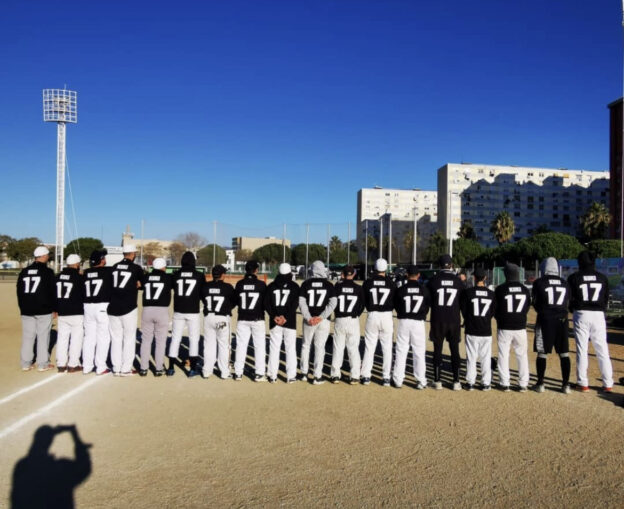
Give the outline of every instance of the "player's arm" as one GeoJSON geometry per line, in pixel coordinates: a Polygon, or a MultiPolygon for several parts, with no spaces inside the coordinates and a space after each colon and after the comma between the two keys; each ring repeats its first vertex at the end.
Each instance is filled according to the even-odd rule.
{"type": "Polygon", "coordinates": [[[320,316],[321,319],[326,319],[330,317],[336,307],[337,303],[337,298],[335,294],[335,288],[330,282],[327,287],[329,299],[327,304],[320,316]]]}

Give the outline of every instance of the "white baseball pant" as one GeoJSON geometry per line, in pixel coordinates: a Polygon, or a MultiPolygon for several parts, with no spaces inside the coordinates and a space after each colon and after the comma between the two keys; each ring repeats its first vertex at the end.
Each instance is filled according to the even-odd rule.
{"type": "Polygon", "coordinates": [[[393,375],[393,380],[397,386],[402,386],[405,375],[407,357],[410,347],[412,348],[413,364],[413,372],[415,379],[424,386],[427,386],[426,371],[426,341],[425,324],[424,320],[404,319],[399,319],[397,326],[397,334],[393,375]]]}
{"type": "Polygon", "coordinates": [[[309,370],[309,355],[312,342],[314,342],[315,351],[313,367],[314,377],[318,379],[322,377],[325,354],[325,347],[330,331],[330,323],[328,319],[324,319],[316,325],[312,326],[305,323],[303,325],[303,332],[301,353],[300,366],[300,370],[302,374],[306,374],[309,370]]]}
{"type": "Polygon", "coordinates": [[[392,365],[393,320],[391,311],[373,311],[368,313],[365,328],[365,349],[362,361],[362,377],[370,379],[373,366],[376,347],[378,340],[381,344],[383,357],[383,368],[382,366],[383,379],[389,379],[392,365]]]}
{"type": "Polygon", "coordinates": [[[276,378],[279,370],[279,360],[282,340],[284,344],[286,356],[286,375],[287,379],[292,379],[296,378],[297,366],[296,341],[296,330],[279,326],[275,326],[270,331],[270,344],[267,374],[270,378],[276,378]]]}
{"type": "Polygon", "coordinates": [[[108,303],[84,303],[84,327],[83,350],[83,373],[90,373],[93,369],[95,360],[96,373],[100,374],[107,369],[107,361],[110,342],[109,318],[107,313],[108,303]]]}
{"type": "Polygon", "coordinates": [[[359,349],[360,339],[360,327],[359,318],[347,317],[335,318],[333,341],[333,352],[331,372],[331,377],[336,377],[340,378],[344,355],[345,345],[347,350],[350,367],[350,375],[352,379],[360,379],[361,363],[359,349]]]}
{"type": "Polygon", "coordinates": [[[236,334],[237,342],[234,367],[236,376],[242,376],[246,359],[248,346],[250,337],[252,337],[255,355],[255,375],[264,376],[266,372],[266,339],[265,324],[264,320],[259,320],[255,321],[238,321],[236,334]]]}
{"type": "Polygon", "coordinates": [[[47,366],[49,362],[49,354],[50,332],[52,324],[52,313],[44,315],[21,315],[22,327],[21,360],[21,364],[22,368],[27,368],[31,366],[33,362],[33,351],[35,347],[35,340],[37,351],[36,362],[39,368],[43,368],[47,366]]]}
{"type": "Polygon", "coordinates": [[[481,372],[481,381],[482,385],[487,386],[491,385],[491,360],[492,336],[479,336],[466,334],[466,357],[467,361],[466,378],[467,383],[471,385],[475,385],[477,374],[477,362],[480,362],[481,372]]]}
{"type": "Polygon", "coordinates": [[[573,313],[574,332],[576,345],[577,380],[578,384],[585,387],[589,385],[587,376],[588,364],[588,346],[590,340],[592,344],[598,361],[604,387],[609,388],[613,386],[613,371],[608,349],[605,318],[602,311],[579,310],[573,313]]]}
{"type": "Polygon", "coordinates": [[[189,346],[189,357],[197,357],[199,353],[200,327],[200,315],[197,313],[184,313],[174,312],[173,317],[171,341],[169,351],[169,357],[174,358],[179,358],[179,350],[185,326],[188,330],[189,346]]]}
{"type": "Polygon", "coordinates": [[[111,360],[114,373],[127,373],[131,371],[136,354],[137,328],[138,309],[136,308],[123,316],[109,316],[109,325],[111,340],[111,360]]]}
{"type": "Polygon", "coordinates": [[[516,356],[518,367],[518,380],[520,387],[527,388],[529,383],[529,368],[527,344],[527,334],[526,329],[518,330],[507,330],[499,329],[497,332],[498,354],[498,372],[500,384],[504,386],[510,386],[509,360],[510,350],[512,346],[516,356]]]}
{"type": "Polygon", "coordinates": [[[84,333],[84,319],[83,315],[71,315],[67,316],[58,316],[57,325],[57,335],[56,352],[57,366],[62,367],[77,367],[80,363],[80,356],[82,348],[84,333]]]}
{"type": "Polygon", "coordinates": [[[204,360],[203,371],[203,376],[206,377],[213,375],[215,364],[218,366],[221,378],[228,378],[230,374],[229,361],[230,363],[230,316],[217,315],[213,313],[210,313],[204,317],[204,343],[203,354],[204,360]]]}

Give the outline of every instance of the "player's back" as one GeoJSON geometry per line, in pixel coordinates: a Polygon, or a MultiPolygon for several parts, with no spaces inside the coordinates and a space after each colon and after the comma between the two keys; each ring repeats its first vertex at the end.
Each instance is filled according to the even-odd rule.
{"type": "Polygon", "coordinates": [[[224,316],[230,316],[233,309],[236,305],[235,291],[233,285],[220,280],[213,280],[204,284],[202,288],[203,314],[206,315],[212,313],[224,316]]]}
{"type": "Polygon", "coordinates": [[[425,320],[430,308],[430,295],[428,289],[418,281],[414,280],[406,280],[406,282],[396,290],[394,301],[398,319],[402,319],[425,320]]]}
{"type": "Polygon", "coordinates": [[[128,259],[125,259],[112,266],[111,274],[112,280],[110,305],[108,309],[108,314],[115,316],[122,316],[132,311],[137,308],[138,284],[143,280],[143,270],[139,265],[128,259]]]}
{"type": "Polygon", "coordinates": [[[309,312],[312,317],[320,315],[325,309],[329,302],[330,298],[334,297],[334,285],[325,278],[321,277],[312,277],[301,284],[300,297],[304,298],[308,307],[309,312]]]}
{"type": "Polygon", "coordinates": [[[568,279],[571,294],[569,307],[573,311],[606,311],[608,303],[609,293],[608,279],[605,275],[593,269],[576,271],[568,279]]]}
{"type": "Polygon", "coordinates": [[[84,270],[83,276],[85,295],[84,300],[85,304],[110,302],[111,296],[112,276],[110,267],[102,266],[104,267],[95,267],[84,270]]]}
{"type": "Polygon", "coordinates": [[[395,284],[388,276],[377,274],[364,281],[363,288],[365,305],[368,312],[392,312],[394,307],[394,294],[396,290],[395,284]]]}
{"type": "Polygon", "coordinates": [[[484,286],[474,286],[466,289],[462,294],[461,301],[461,309],[464,321],[466,335],[483,336],[491,336],[492,332],[492,320],[496,311],[496,296],[493,291],[484,286]]]}
{"type": "Polygon", "coordinates": [[[334,310],[335,318],[351,317],[356,318],[361,315],[365,307],[364,300],[364,295],[362,286],[349,279],[345,279],[334,285],[334,293],[337,299],[336,307],[334,310]]]}
{"type": "Polygon", "coordinates": [[[430,278],[427,285],[431,298],[431,322],[447,322],[459,325],[461,321],[460,312],[460,302],[461,292],[465,289],[465,285],[457,275],[449,270],[442,270],[430,278]]]}
{"type": "Polygon", "coordinates": [[[172,276],[161,270],[156,270],[156,269],[144,277],[142,286],[143,290],[142,303],[144,307],[152,306],[155,307],[168,307],[171,302],[171,293],[173,285],[172,276]]]}
{"type": "Polygon", "coordinates": [[[266,284],[258,279],[256,275],[252,274],[246,274],[244,278],[236,283],[235,290],[237,299],[238,313],[238,321],[255,321],[264,320],[264,295],[266,291],[266,284]]]}
{"type": "Polygon", "coordinates": [[[191,267],[183,267],[174,272],[173,277],[174,303],[174,312],[185,314],[190,314],[199,313],[200,309],[200,302],[202,287],[205,283],[205,277],[203,273],[191,267]]]}
{"type": "Polygon", "coordinates": [[[77,269],[66,267],[56,276],[56,310],[59,316],[64,316],[83,315],[84,311],[84,285],[82,276],[77,269]]]}
{"type": "Polygon", "coordinates": [[[511,330],[520,330],[526,328],[527,320],[527,316],[530,306],[530,300],[531,296],[529,291],[523,284],[518,281],[508,281],[503,284],[498,286],[495,291],[496,299],[496,317],[498,329],[511,330]]]}
{"type": "MultiPolygon", "coordinates": [[[[293,281],[291,274],[285,275],[278,274],[276,278],[272,283],[268,285],[265,295],[265,308],[270,317],[283,316],[287,319],[284,327],[292,329],[296,329],[296,313],[298,306],[300,287],[293,281]]],[[[270,324],[270,329],[276,325],[271,319],[270,324]]]]}
{"type": "Polygon", "coordinates": [[[19,273],[17,284],[17,296],[21,314],[29,316],[43,315],[52,313],[55,306],[55,279],[54,272],[46,264],[39,262],[34,262],[19,273]]]}
{"type": "Polygon", "coordinates": [[[533,305],[538,315],[546,315],[556,317],[567,316],[570,298],[570,288],[566,280],[558,276],[552,275],[544,275],[534,281],[532,291],[533,305]]]}

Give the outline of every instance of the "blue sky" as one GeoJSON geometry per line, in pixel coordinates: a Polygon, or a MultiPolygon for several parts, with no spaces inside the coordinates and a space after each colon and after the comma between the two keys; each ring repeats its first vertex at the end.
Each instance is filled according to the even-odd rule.
{"type": "MultiPolygon", "coordinates": [[[[41,89],[66,87],[78,91],[79,123],[68,127],[68,156],[79,236],[102,236],[108,244],[117,244],[127,223],[137,234],[143,217],[146,236],[166,239],[192,229],[212,239],[212,221],[219,221],[218,243],[227,244],[233,235],[280,235],[285,222],[293,240],[301,240],[305,223],[314,223],[312,238],[324,238],[326,227],[346,238],[346,222],[355,222],[357,189],[374,186],[436,189],[436,169],[448,162],[473,162],[600,170],[608,169],[608,103],[622,95],[622,34],[619,0],[442,1],[192,1],[64,2],[4,0],[0,13],[0,92],[4,119],[0,124],[0,173],[3,185],[0,233],[54,240],[56,127],[42,121],[41,89]]],[[[67,206],[72,227],[65,240],[73,238],[73,218],[67,206]]]]}

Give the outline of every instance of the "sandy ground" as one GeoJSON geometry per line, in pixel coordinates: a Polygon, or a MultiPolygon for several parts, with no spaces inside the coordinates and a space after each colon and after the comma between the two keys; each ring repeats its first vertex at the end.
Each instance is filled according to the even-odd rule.
{"type": "MultiPolygon", "coordinates": [[[[119,378],[19,371],[20,324],[13,283],[0,283],[0,506],[9,506],[11,488],[45,501],[54,488],[73,496],[77,507],[167,507],[330,506],[535,507],[565,506],[570,507],[622,507],[624,491],[624,408],[624,388],[617,383],[611,396],[600,395],[596,358],[590,357],[592,393],[559,394],[559,368],[556,356],[548,363],[549,390],[545,394],[520,393],[414,390],[411,375],[402,389],[369,386],[288,384],[256,384],[247,378],[241,383],[216,379],[186,379],[179,371],[174,378],[119,378]],[[74,425],[83,441],[93,445],[81,463],[75,462],[70,432],[59,432],[48,452],[45,447],[34,447],[29,460],[23,464],[24,481],[12,482],[15,463],[28,456],[35,432],[41,425],[74,425]],[[6,401],[14,392],[45,380],[45,384],[6,401]]],[[[624,335],[610,334],[610,347],[616,381],[624,375],[624,335]]],[[[377,358],[376,372],[378,377],[381,358],[377,358]]]]}

